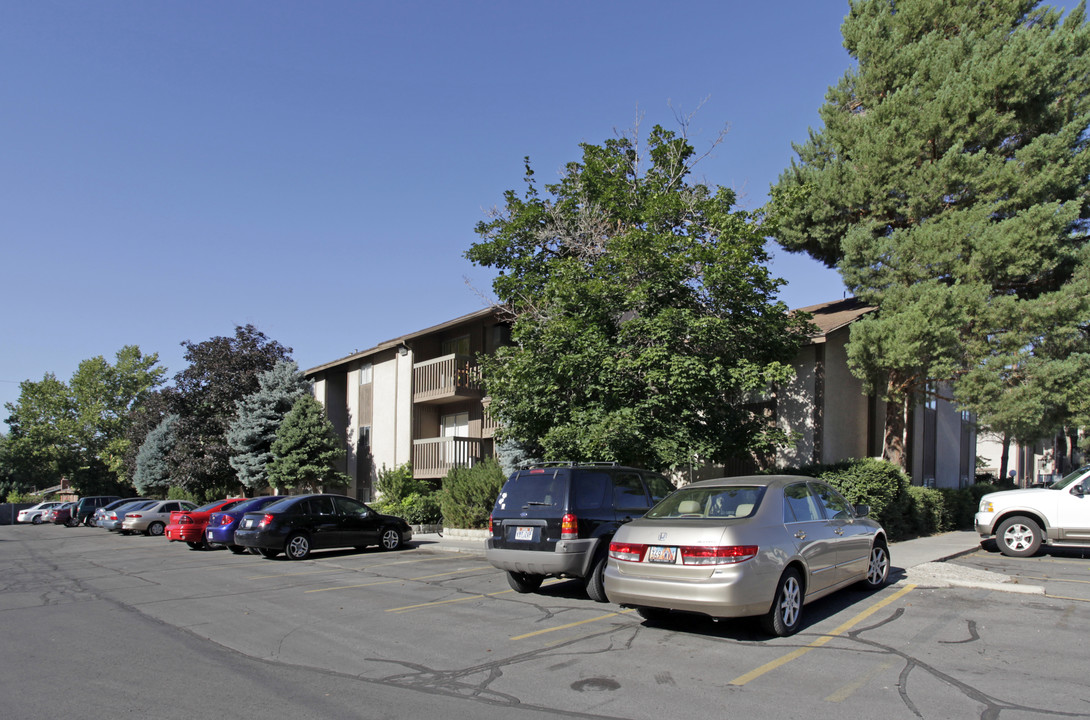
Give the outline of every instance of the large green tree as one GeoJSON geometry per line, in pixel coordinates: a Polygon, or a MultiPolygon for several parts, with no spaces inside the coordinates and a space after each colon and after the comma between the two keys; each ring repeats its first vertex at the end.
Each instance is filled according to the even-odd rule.
{"type": "Polygon", "coordinates": [[[236,416],[227,433],[227,440],[233,454],[229,459],[230,464],[236,471],[240,482],[250,490],[259,490],[269,485],[268,466],[273,458],[271,447],[276,438],[277,429],[298,398],[312,389],[295,361],[279,361],[271,370],[258,375],[259,389],[237,402],[236,416]]]}
{"type": "Polygon", "coordinates": [[[117,352],[113,364],[100,356],[82,361],[67,384],[48,373],[40,382],[26,381],[21,384],[19,401],[6,404],[11,432],[8,445],[9,461],[20,481],[38,488],[56,484],[63,477],[70,479],[75,490],[81,494],[116,492],[125,488],[131,479],[124,471],[122,460],[128,446],[127,434],[133,415],[161,383],[165,369],[159,366],[157,354],[145,355],[135,346],[126,346],[117,352]]]}
{"type": "Polygon", "coordinates": [[[268,480],[274,487],[301,490],[321,490],[332,484],[339,485],[347,483],[350,479],[336,468],[344,459],[345,451],[320,402],[308,393],[298,398],[277,429],[276,438],[272,445],[273,460],[268,464],[268,480]]]}
{"type": "Polygon", "coordinates": [[[686,465],[694,461],[719,463],[742,455],[764,454],[782,439],[759,410],[760,394],[791,376],[790,363],[806,324],[774,299],[781,282],[769,275],[762,233],[751,215],[736,209],[732,190],[689,181],[697,156],[685,137],[655,126],[643,144],[635,134],[613,138],[600,145],[582,144],[582,161],[568,163],[559,182],[538,190],[527,158],[525,194],[507,191],[504,208],[475,228],[480,238],[465,254],[474,263],[499,270],[492,287],[513,322],[512,345],[483,360],[492,411],[503,424],[502,435],[554,459],[623,461],[656,468],[686,465]]]}
{"type": "Polygon", "coordinates": [[[923,394],[953,386],[962,405],[976,411],[984,424],[1033,413],[1044,424],[1036,431],[1046,435],[1070,396],[1063,388],[1040,407],[1028,388],[1049,386],[1045,378],[1065,373],[1055,363],[1066,362],[1085,377],[1090,366],[1086,334],[1090,313],[1090,278],[1087,243],[1090,95],[1090,41],[1083,4],[1067,14],[1032,1],[854,0],[842,28],[845,47],[857,63],[828,93],[819,114],[824,125],[796,148],[797,157],[772,189],[771,217],[776,239],[788,250],[805,252],[839,270],[849,289],[879,309],[852,326],[849,360],[854,373],[887,400],[884,457],[903,464],[907,404],[923,394]]]}
{"type": "Polygon", "coordinates": [[[290,359],[291,348],[287,348],[250,325],[236,327],[234,337],[218,336],[199,343],[182,342],[188,366],[175,375],[173,391],[168,394],[170,413],[180,416],[174,428],[175,444],[170,454],[173,483],[192,493],[210,496],[237,492],[239,481],[229,462],[232,452],[226,436],[237,411],[237,402],[258,390],[260,374],[271,370],[278,362],[290,359]]]}

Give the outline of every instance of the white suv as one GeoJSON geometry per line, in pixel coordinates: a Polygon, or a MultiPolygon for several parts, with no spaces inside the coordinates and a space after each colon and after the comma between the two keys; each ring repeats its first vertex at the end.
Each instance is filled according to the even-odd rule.
{"type": "Polygon", "coordinates": [[[1080,468],[1047,488],[1030,488],[990,493],[982,497],[975,519],[975,530],[984,538],[995,537],[1000,551],[1007,556],[1024,557],[1034,555],[1043,543],[1053,546],[1090,546],[1090,465],[1080,468]]]}

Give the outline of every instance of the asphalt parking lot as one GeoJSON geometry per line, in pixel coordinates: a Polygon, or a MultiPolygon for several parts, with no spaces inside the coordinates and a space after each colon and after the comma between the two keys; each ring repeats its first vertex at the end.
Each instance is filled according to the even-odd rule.
{"type": "Polygon", "coordinates": [[[948,561],[959,566],[979,569],[1004,575],[1019,585],[1041,588],[1043,595],[1058,600],[1067,600],[1077,602],[1090,602],[1090,549],[1058,548],[1047,547],[1032,557],[1024,558],[1009,557],[1001,554],[992,540],[983,544],[981,548],[970,554],[960,556],[948,561]]]}
{"type": "MultiPolygon", "coordinates": [[[[679,714],[712,717],[964,718],[1090,717],[1090,691],[1086,691],[1084,636],[1090,617],[1086,579],[1090,558],[1047,555],[1017,563],[984,549],[950,561],[1024,573],[1025,582],[1048,576],[1045,594],[1031,595],[977,588],[932,588],[903,580],[874,594],[851,589],[809,605],[802,632],[788,639],[767,639],[754,621],[679,617],[665,626],[651,626],[620,607],[589,601],[578,582],[554,581],[529,596],[511,591],[503,575],[480,557],[411,547],[399,552],[319,552],[305,562],[196,551],[161,538],[121,537],[95,528],[0,527],[0,632],[25,631],[60,611],[79,614],[99,605],[120,608],[180,632],[209,652],[226,649],[248,659],[280,667],[322,672],[382,689],[568,717],[662,718],[679,714]]],[[[119,643],[105,660],[123,668],[128,657],[119,643]]],[[[396,706],[367,717],[413,717],[396,706]]]]}

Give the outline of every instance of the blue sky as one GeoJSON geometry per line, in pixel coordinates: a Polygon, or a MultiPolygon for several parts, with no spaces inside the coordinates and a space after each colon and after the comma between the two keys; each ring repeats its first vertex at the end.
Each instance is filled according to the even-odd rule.
{"type": "MultiPolygon", "coordinates": [[[[697,179],[737,190],[743,208],[757,208],[817,116],[825,92],[850,65],[839,31],[848,3],[830,0],[643,2],[465,2],[99,1],[92,3],[36,0],[0,4],[0,289],[0,403],[17,401],[19,382],[52,373],[67,381],[80,361],[134,344],[159,356],[170,377],[184,367],[182,341],[202,342],[248,322],[286,346],[304,370],[484,307],[492,274],[462,259],[477,223],[508,189],[522,189],[523,156],[529,156],[540,183],[552,182],[565,162],[579,158],[579,142],[599,143],[636,123],[677,128],[675,117],[699,109],[689,127],[690,140],[702,152],[726,126],[726,140],[697,167],[697,179]]],[[[780,297],[794,308],[843,297],[839,276],[805,257],[777,252],[772,271],[789,282],[780,297]]]]}

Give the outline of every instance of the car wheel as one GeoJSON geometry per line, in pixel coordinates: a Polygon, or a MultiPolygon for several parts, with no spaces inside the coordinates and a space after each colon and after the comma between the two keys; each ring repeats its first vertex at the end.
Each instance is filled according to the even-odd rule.
{"type": "Polygon", "coordinates": [[[203,542],[197,542],[187,541],[186,543],[191,550],[202,550],[206,548],[206,544],[203,542]]]}
{"type": "Polygon", "coordinates": [[[65,523],[66,526],[71,528],[78,527],[80,523],[78,518],[74,518],[70,517],[65,523]]]}
{"type": "Polygon", "coordinates": [[[998,527],[996,533],[997,544],[1002,554],[1014,557],[1026,557],[1034,555],[1040,548],[1042,540],[1042,532],[1040,527],[1035,521],[1023,516],[1016,516],[1005,519],[998,527]]]}
{"type": "Polygon", "coordinates": [[[296,533],[288,537],[285,546],[285,553],[288,559],[293,560],[304,560],[310,555],[311,549],[310,539],[307,535],[300,533],[296,533]]]}
{"type": "Polygon", "coordinates": [[[267,559],[271,559],[277,556],[279,552],[278,550],[271,548],[256,548],[258,554],[267,559]]]}
{"type": "Polygon", "coordinates": [[[165,524],[159,521],[151,522],[147,529],[146,534],[150,536],[161,536],[164,532],[165,528],[165,524]]]}
{"type": "Polygon", "coordinates": [[[594,601],[603,603],[608,601],[604,589],[604,580],[603,576],[606,563],[606,555],[600,552],[596,557],[592,565],[591,571],[585,579],[584,583],[587,594],[590,599],[594,601]]]}
{"type": "Polygon", "coordinates": [[[36,515],[31,519],[32,524],[37,525],[42,524],[42,520],[41,515],[36,515]]]}
{"type": "Polygon", "coordinates": [[[512,589],[519,593],[532,593],[539,589],[544,579],[544,575],[539,575],[510,571],[507,574],[508,583],[512,589]]]}
{"type": "Polygon", "coordinates": [[[798,630],[802,616],[803,602],[803,592],[799,572],[793,568],[788,568],[782,575],[779,581],[773,602],[768,612],[762,619],[762,625],[766,631],[779,637],[784,637],[794,634],[798,630]]]}
{"type": "Polygon", "coordinates": [[[650,607],[637,607],[636,611],[639,616],[649,623],[654,624],[660,624],[666,621],[670,614],[670,610],[664,608],[650,607]]]}
{"type": "Polygon", "coordinates": [[[400,532],[393,528],[388,527],[382,531],[381,540],[381,546],[383,550],[390,551],[399,549],[402,545],[400,532]]]}
{"type": "Polygon", "coordinates": [[[93,520],[93,516],[89,516],[84,519],[83,524],[87,527],[94,527],[95,525],[93,520]]]}
{"type": "Polygon", "coordinates": [[[871,549],[867,572],[862,584],[869,590],[877,590],[884,586],[888,578],[890,567],[890,558],[885,540],[877,539],[871,549]]]}
{"type": "Polygon", "coordinates": [[[228,545],[227,547],[231,553],[236,554],[244,554],[247,550],[246,548],[241,546],[235,545],[228,545]]]}

